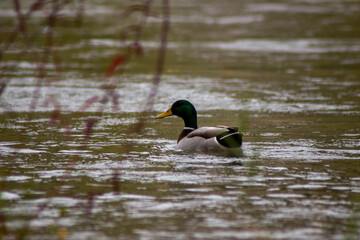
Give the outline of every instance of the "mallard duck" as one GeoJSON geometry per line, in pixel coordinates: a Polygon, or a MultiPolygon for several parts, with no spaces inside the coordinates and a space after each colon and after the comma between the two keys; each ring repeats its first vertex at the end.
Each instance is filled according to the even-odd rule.
{"type": "Polygon", "coordinates": [[[209,127],[202,127],[198,128],[197,121],[197,113],[195,108],[192,103],[186,100],[179,100],[174,102],[170,108],[165,112],[160,114],[155,118],[162,118],[174,115],[180,117],[184,120],[185,126],[178,138],[177,143],[177,148],[187,151],[206,152],[213,151],[220,151],[229,150],[240,149],[242,142],[242,135],[237,128],[223,126],[209,127]]]}

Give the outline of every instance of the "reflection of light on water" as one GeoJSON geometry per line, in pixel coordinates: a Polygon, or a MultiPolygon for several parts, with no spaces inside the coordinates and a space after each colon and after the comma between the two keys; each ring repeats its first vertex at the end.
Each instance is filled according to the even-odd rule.
{"type": "MultiPolygon", "coordinates": [[[[320,54],[325,53],[360,52],[360,40],[356,39],[355,40],[343,39],[318,39],[314,38],[310,39],[292,39],[288,40],[266,39],[252,39],[241,39],[233,41],[213,42],[193,42],[189,43],[177,42],[169,42],[166,47],[170,49],[212,48],[224,50],[235,51],[266,52],[272,52],[305,54],[314,53],[320,54]]],[[[92,45],[100,47],[119,47],[120,42],[110,39],[93,39],[88,42],[92,45]]],[[[158,48],[158,42],[143,41],[142,46],[146,48],[158,48]]],[[[70,46],[63,47],[64,48],[74,48],[70,46]]],[[[82,57],[89,58],[86,54],[82,57]]],[[[81,44],[77,44],[77,45],[81,46],[81,44]]]]}
{"type": "MultiPolygon", "coordinates": [[[[315,146],[320,144],[310,139],[298,140],[272,143],[262,142],[251,146],[244,149],[244,155],[251,155],[253,148],[259,148],[258,153],[263,158],[269,158],[278,159],[278,158],[290,160],[303,160],[308,161],[319,160],[342,159],[352,159],[357,160],[360,153],[360,150],[350,149],[331,149],[319,148],[315,146]]],[[[351,146],[355,147],[356,145],[351,146]]]]}
{"type": "Polygon", "coordinates": [[[360,52],[360,40],[333,40],[311,39],[280,40],[269,40],[247,39],[243,39],[239,40],[227,42],[216,42],[210,43],[203,45],[211,48],[218,48],[224,50],[246,51],[263,52],[279,52],[296,53],[300,54],[305,53],[316,53],[345,52],[360,52]]]}
{"type": "MultiPolygon", "coordinates": [[[[324,0],[315,2],[322,2],[327,3],[320,5],[314,4],[314,1],[308,0],[303,0],[301,1],[296,1],[300,4],[295,4],[291,1],[287,4],[286,2],[282,3],[252,3],[247,5],[246,8],[248,12],[260,13],[261,12],[275,12],[300,13],[317,14],[328,13],[343,12],[347,12],[351,13],[352,12],[356,13],[359,9],[358,5],[354,2],[355,4],[351,5],[350,3],[345,10],[344,7],[346,6],[340,3],[341,2],[324,0]]],[[[352,1],[348,1],[349,3],[352,1]]]]}
{"type": "MultiPolygon", "coordinates": [[[[337,105],[328,103],[329,98],[323,96],[319,93],[296,93],[292,92],[268,90],[262,86],[255,87],[245,80],[227,81],[227,85],[222,85],[214,79],[204,78],[199,78],[179,77],[166,75],[160,85],[159,96],[154,108],[157,112],[168,108],[176,99],[188,99],[195,104],[198,111],[221,110],[245,110],[265,112],[287,112],[291,113],[304,112],[316,112],[331,113],[339,111],[345,111],[349,113],[355,113],[352,109],[356,107],[356,104],[351,105],[339,104],[337,105]],[[227,91],[244,91],[263,96],[259,98],[238,99],[227,91]]],[[[59,101],[62,111],[78,111],[86,100],[92,96],[102,96],[104,93],[99,84],[94,82],[76,79],[56,82],[43,86],[36,111],[53,111],[53,107],[47,107],[42,104],[48,95],[54,96],[59,101]]],[[[120,112],[138,112],[144,110],[144,104],[148,95],[151,84],[146,82],[130,81],[129,82],[121,83],[116,87],[116,91],[119,96],[119,101],[118,108],[120,112]]],[[[5,111],[11,110],[17,112],[28,111],[32,96],[36,87],[32,85],[24,85],[19,79],[7,87],[2,97],[3,101],[7,103],[7,107],[0,110],[5,111]]],[[[101,125],[115,125],[120,123],[120,119],[105,119],[101,121],[101,125]]],[[[97,102],[85,110],[89,112],[94,112],[98,111],[100,103],[97,102]]],[[[331,80],[331,84],[344,87],[353,85],[356,83],[341,83],[331,80]]],[[[319,84],[319,81],[307,81],[307,87],[319,84]]],[[[110,102],[105,109],[106,112],[113,112],[110,102]]],[[[143,79],[147,79],[152,76],[137,76],[143,79]]],[[[122,120],[130,123],[135,120],[124,119],[122,120]]],[[[26,84],[32,84],[31,80],[26,84]]]]}
{"type": "Polygon", "coordinates": [[[26,181],[32,179],[32,177],[26,176],[17,176],[13,175],[15,176],[9,176],[5,178],[5,181],[9,181],[20,182],[26,181]]]}
{"type": "Polygon", "coordinates": [[[305,196],[301,194],[284,193],[276,193],[278,194],[272,193],[274,194],[268,194],[267,196],[271,198],[282,198],[286,199],[291,198],[304,198],[305,196]]]}
{"type": "MultiPolygon", "coordinates": [[[[226,25],[235,24],[246,24],[250,23],[263,21],[264,17],[261,15],[243,15],[241,16],[216,17],[194,16],[172,16],[171,21],[173,23],[189,23],[212,24],[226,25]]],[[[150,21],[155,22],[160,22],[160,20],[155,18],[154,19],[150,19],[150,21]]]]}
{"type": "Polygon", "coordinates": [[[20,195],[19,195],[15,193],[4,191],[2,192],[0,192],[0,200],[19,200],[21,198],[20,195]]]}

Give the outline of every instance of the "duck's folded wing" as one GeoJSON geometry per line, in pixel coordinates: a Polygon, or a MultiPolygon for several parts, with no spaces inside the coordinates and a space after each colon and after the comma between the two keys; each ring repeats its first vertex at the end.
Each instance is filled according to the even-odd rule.
{"type": "Polygon", "coordinates": [[[239,132],[237,128],[232,128],[220,126],[221,127],[205,127],[199,128],[193,131],[187,135],[187,138],[197,137],[201,137],[205,139],[207,139],[215,137],[218,143],[223,146],[229,148],[236,148],[241,146],[242,144],[242,134],[240,133],[239,132]]]}
{"type": "Polygon", "coordinates": [[[208,138],[216,137],[221,134],[228,132],[229,132],[229,129],[236,131],[235,129],[226,127],[218,126],[220,127],[202,127],[195,130],[191,132],[187,135],[188,138],[195,137],[202,137],[207,139],[208,138]]]}

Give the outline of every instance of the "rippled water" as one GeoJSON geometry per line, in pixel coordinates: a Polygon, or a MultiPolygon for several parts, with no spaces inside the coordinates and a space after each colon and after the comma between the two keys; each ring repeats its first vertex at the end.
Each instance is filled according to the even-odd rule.
{"type": "MultiPolygon", "coordinates": [[[[47,78],[39,85],[37,56],[23,53],[21,38],[5,52],[0,62],[2,83],[7,83],[0,100],[0,239],[273,239],[360,239],[360,36],[358,30],[360,1],[309,1],[303,0],[266,2],[258,1],[180,1],[171,2],[171,24],[165,69],[152,112],[143,113],[153,78],[155,56],[158,45],[159,9],[155,7],[143,37],[144,56],[132,60],[123,74],[117,72],[113,75],[117,100],[103,105],[100,100],[88,107],[88,99],[99,99],[108,92],[104,85],[104,74],[110,62],[123,46],[118,40],[118,33],[126,25],[136,20],[136,16],[125,21],[113,21],[129,2],[100,1],[86,2],[82,30],[65,28],[67,20],[75,15],[73,4],[61,11],[64,18],[53,47],[59,59],[45,64],[47,78]],[[200,125],[238,125],[244,134],[243,154],[239,157],[184,153],[176,148],[176,140],[183,123],[178,118],[153,119],[159,112],[166,110],[176,99],[189,99],[197,107],[200,125]],[[89,139],[86,132],[88,119],[99,119],[89,139]],[[141,132],[136,132],[136,124],[143,115],[147,119],[141,132]],[[61,74],[57,71],[60,60],[62,69],[61,74]]],[[[0,2],[1,50],[15,23],[13,6],[0,2]]],[[[36,29],[36,22],[47,14],[45,10],[35,13],[27,28],[36,29]]],[[[34,43],[33,49],[41,49],[41,43],[34,43]]]]}

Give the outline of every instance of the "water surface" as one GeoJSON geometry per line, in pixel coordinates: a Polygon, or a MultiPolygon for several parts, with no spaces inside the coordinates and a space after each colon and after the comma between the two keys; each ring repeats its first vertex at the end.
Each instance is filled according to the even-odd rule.
{"type": "MultiPolygon", "coordinates": [[[[9,239],[148,239],[356,239],[360,238],[360,37],[358,30],[360,1],[309,1],[303,0],[266,2],[262,1],[178,1],[171,2],[171,24],[165,69],[152,111],[143,113],[151,87],[159,42],[159,27],[162,21],[160,3],[156,1],[142,37],[143,55],[131,60],[124,72],[116,71],[110,79],[114,92],[109,92],[104,75],[110,63],[126,44],[119,42],[119,31],[138,20],[137,14],[121,19],[119,15],[131,2],[95,1],[85,4],[81,29],[71,23],[76,14],[77,4],[63,8],[53,45],[58,60],[51,59],[44,65],[46,77],[39,82],[39,58],[45,38],[40,27],[47,10],[34,13],[27,24],[30,38],[40,34],[24,52],[26,37],[18,37],[4,53],[0,62],[2,84],[7,83],[0,99],[0,238],[9,239]],[[198,110],[199,126],[222,125],[238,126],[244,133],[243,155],[239,157],[184,153],[176,148],[176,139],[183,126],[179,118],[153,119],[158,113],[165,110],[176,100],[181,98],[191,100],[198,110]],[[93,130],[88,132],[88,124],[92,119],[98,120],[93,130]],[[135,127],[141,117],[147,120],[142,128],[135,127]],[[104,103],[101,98],[110,94],[115,97],[104,103]]],[[[11,3],[0,3],[1,26],[0,43],[3,49],[16,23],[16,14],[11,3]]]]}

